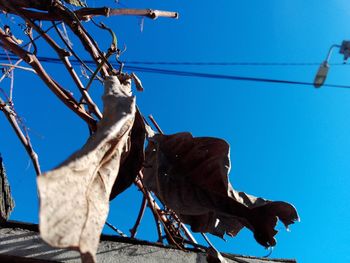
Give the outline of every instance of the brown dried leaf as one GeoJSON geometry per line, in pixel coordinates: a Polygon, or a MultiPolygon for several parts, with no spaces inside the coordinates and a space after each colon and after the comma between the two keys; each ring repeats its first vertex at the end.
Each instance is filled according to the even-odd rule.
{"type": "Polygon", "coordinates": [[[146,130],[144,121],[140,112],[137,110],[135,115],[135,119],[134,124],[132,128],[130,138],[131,143],[130,150],[123,154],[127,157],[122,158],[122,163],[120,167],[118,176],[113,186],[110,197],[110,200],[112,200],[118,195],[127,189],[135,181],[136,177],[141,169],[142,169],[145,158],[144,155],[144,145],[146,137],[146,130]]]}
{"type": "Polygon", "coordinates": [[[72,5],[81,7],[85,7],[87,6],[83,1],[77,0],[63,0],[66,2],[72,5]]]}
{"type": "Polygon", "coordinates": [[[299,219],[294,206],[284,202],[273,202],[248,195],[243,192],[238,192],[234,190],[228,180],[228,174],[230,169],[229,146],[224,140],[209,137],[195,138],[189,133],[180,133],[172,135],[155,135],[150,142],[146,150],[146,166],[144,170],[144,184],[158,196],[166,205],[177,213],[184,223],[189,224],[194,232],[208,232],[221,237],[225,234],[234,236],[245,226],[254,232],[255,239],[262,245],[266,247],[275,245],[274,235],[278,232],[274,230],[278,218],[287,226],[299,219]]]}
{"type": "Polygon", "coordinates": [[[42,238],[49,244],[55,247],[79,249],[84,262],[94,262],[100,235],[109,210],[109,197],[119,169],[121,155],[127,150],[129,135],[133,124],[135,113],[135,98],[131,96],[130,81],[121,85],[117,77],[109,77],[105,82],[105,92],[103,97],[104,107],[103,119],[99,122],[96,133],[92,135],[84,146],[57,168],[38,177],[38,183],[40,202],[40,230],[42,238]]]}

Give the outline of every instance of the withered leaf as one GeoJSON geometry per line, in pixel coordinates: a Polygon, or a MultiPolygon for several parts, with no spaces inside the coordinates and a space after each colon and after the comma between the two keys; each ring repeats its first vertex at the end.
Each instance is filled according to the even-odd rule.
{"type": "Polygon", "coordinates": [[[135,98],[131,96],[131,81],[121,84],[117,77],[110,77],[105,80],[105,90],[103,98],[104,106],[103,118],[98,124],[96,133],[92,135],[84,146],[57,168],[38,177],[38,185],[40,201],[40,231],[42,239],[54,247],[79,249],[84,262],[94,262],[100,235],[109,210],[109,199],[112,187],[118,174],[121,155],[128,150],[128,141],[135,115],[135,98]]]}
{"type": "Polygon", "coordinates": [[[172,135],[155,135],[150,141],[146,150],[146,166],[143,173],[145,185],[156,194],[159,199],[168,207],[175,211],[185,224],[189,224],[194,232],[208,232],[221,237],[225,234],[232,236],[236,235],[244,226],[254,232],[255,240],[265,247],[274,246],[276,242],[274,237],[277,232],[274,228],[279,218],[286,226],[299,219],[294,206],[284,202],[274,202],[248,195],[243,192],[235,191],[228,180],[228,174],[230,169],[229,146],[224,140],[209,137],[193,138],[190,133],[179,133],[172,135]]]}
{"type": "Polygon", "coordinates": [[[72,5],[81,7],[85,7],[87,6],[83,1],[79,0],[63,0],[66,2],[72,5]]]}
{"type": "Polygon", "coordinates": [[[119,173],[111,191],[110,200],[112,200],[118,195],[127,189],[135,181],[136,177],[141,169],[142,169],[145,158],[144,155],[144,145],[146,137],[146,130],[144,121],[142,116],[139,110],[137,108],[135,116],[135,120],[131,131],[130,140],[131,143],[129,151],[122,154],[126,156],[124,157],[122,155],[122,162],[120,166],[119,173]]]}

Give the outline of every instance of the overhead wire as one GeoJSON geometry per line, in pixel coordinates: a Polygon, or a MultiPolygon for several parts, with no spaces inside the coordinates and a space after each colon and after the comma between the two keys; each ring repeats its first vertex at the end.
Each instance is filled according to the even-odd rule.
{"type": "MultiPolygon", "coordinates": [[[[322,63],[318,62],[249,62],[231,61],[227,62],[221,61],[203,62],[197,61],[136,61],[130,60],[128,61],[120,61],[123,63],[130,65],[164,65],[199,66],[279,66],[277,67],[284,66],[318,66],[322,63]]],[[[327,63],[331,66],[350,66],[350,64],[344,63],[327,63]]],[[[0,52],[0,59],[1,61],[6,54],[0,52]]],[[[37,57],[43,60],[47,59],[48,57],[37,57]]],[[[49,58],[51,60],[60,60],[55,58],[49,58]]],[[[86,63],[91,61],[84,61],[86,63]]],[[[11,56],[15,57],[14,55],[11,56]]]]}
{"type": "MultiPolygon", "coordinates": [[[[318,66],[322,63],[318,62],[199,62],[183,61],[175,62],[169,61],[171,62],[163,61],[124,61],[124,63],[138,65],[168,65],[191,66],[318,66]]],[[[327,63],[331,66],[349,66],[350,64],[340,63],[327,63]]]]}
{"type": "MultiPolygon", "coordinates": [[[[157,68],[147,67],[143,67],[130,65],[128,64],[132,64],[128,62],[124,67],[124,69],[137,72],[149,73],[169,75],[204,78],[215,79],[222,79],[238,81],[261,82],[269,83],[282,84],[299,85],[310,86],[314,86],[314,83],[310,82],[300,81],[286,80],[265,78],[251,77],[246,77],[240,76],[219,74],[198,72],[188,71],[184,71],[168,69],[157,68]]],[[[38,59],[42,62],[60,64],[61,60],[57,58],[38,56],[38,59]]],[[[350,85],[325,84],[323,86],[327,87],[338,88],[350,88],[350,85]]],[[[71,63],[75,65],[80,65],[79,61],[75,59],[71,59],[71,63]]],[[[8,59],[5,55],[0,53],[0,61],[8,59]]],[[[93,64],[94,66],[94,61],[90,60],[83,60],[87,64],[93,64]]],[[[9,54],[10,58],[12,55],[14,58],[17,56],[9,54]]],[[[282,64],[287,66],[287,63],[282,64]]],[[[264,65],[268,65],[266,62],[264,65]]],[[[303,63],[304,66],[307,63],[303,63]]],[[[272,65],[272,63],[269,64],[272,65]]]]}
{"type": "MultiPolygon", "coordinates": [[[[154,68],[139,67],[129,66],[124,66],[125,69],[133,70],[137,72],[158,73],[156,74],[174,75],[181,76],[196,77],[216,79],[223,79],[241,81],[260,82],[275,83],[286,84],[301,85],[310,86],[314,86],[314,83],[310,82],[283,80],[263,78],[251,77],[244,77],[240,76],[228,75],[208,73],[193,72],[185,71],[170,70],[154,68]]],[[[346,85],[329,84],[325,84],[322,86],[337,88],[350,88],[350,86],[346,85]]]]}

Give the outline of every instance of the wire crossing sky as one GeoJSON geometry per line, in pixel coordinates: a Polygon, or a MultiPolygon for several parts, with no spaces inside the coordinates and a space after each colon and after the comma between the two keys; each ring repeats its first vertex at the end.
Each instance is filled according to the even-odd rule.
{"type": "MultiPolygon", "coordinates": [[[[149,65],[156,64],[166,64],[164,63],[158,63],[148,62],[140,63],[126,62],[124,69],[132,71],[139,72],[159,74],[179,76],[204,78],[221,79],[240,81],[265,82],[269,83],[284,84],[298,85],[311,86],[315,85],[311,82],[297,81],[262,78],[248,77],[227,75],[217,74],[186,71],[173,70],[158,68],[141,67],[135,66],[131,66],[128,64],[145,64],[149,65]]],[[[55,63],[59,64],[61,63],[60,59],[47,57],[40,57],[40,61],[48,63],[55,63]]],[[[346,85],[330,84],[324,84],[323,87],[342,88],[350,88],[350,86],[346,85]]],[[[90,60],[83,60],[88,65],[95,65],[94,61],[90,60]]],[[[80,65],[79,61],[75,59],[71,59],[71,63],[76,65],[80,65]]],[[[1,57],[0,53],[0,61],[7,61],[8,57],[1,57]]],[[[197,65],[199,64],[193,63],[186,63],[189,65],[197,65]]],[[[265,66],[272,65],[276,66],[277,64],[267,64],[266,62],[265,66]]],[[[297,65],[297,64],[278,64],[280,65],[297,65]]],[[[221,65],[219,64],[211,64],[209,63],[205,65],[221,65]]],[[[174,63],[170,65],[184,65],[174,63]]],[[[332,64],[335,65],[348,65],[346,64],[332,64]]],[[[248,65],[255,65],[252,63],[248,65]]],[[[318,63],[313,65],[319,65],[318,63]]],[[[263,65],[261,64],[255,64],[258,65],[263,65]]],[[[203,63],[199,65],[204,65],[203,63]]],[[[299,66],[303,64],[298,64],[299,66]]],[[[14,56],[11,58],[15,58],[14,56]]]]}

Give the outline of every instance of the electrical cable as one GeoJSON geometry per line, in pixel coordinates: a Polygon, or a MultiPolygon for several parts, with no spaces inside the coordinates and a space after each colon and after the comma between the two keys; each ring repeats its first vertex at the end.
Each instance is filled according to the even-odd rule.
{"type": "MultiPolygon", "coordinates": [[[[270,79],[266,78],[246,77],[230,75],[215,74],[209,73],[192,72],[184,71],[170,70],[154,68],[138,67],[128,66],[124,66],[125,69],[132,70],[139,72],[155,73],[159,74],[172,75],[182,76],[195,77],[207,78],[216,79],[223,79],[241,81],[260,82],[275,83],[286,84],[301,85],[310,86],[314,86],[314,83],[310,82],[295,81],[287,80],[270,79]]],[[[337,88],[350,88],[350,86],[346,85],[328,84],[323,84],[323,86],[337,88]]]]}
{"type": "MultiPolygon", "coordinates": [[[[283,80],[265,78],[249,77],[238,76],[232,75],[228,75],[208,73],[185,71],[173,70],[157,68],[141,67],[128,65],[124,65],[124,69],[137,72],[152,73],[156,74],[171,75],[193,77],[207,78],[214,79],[222,79],[240,81],[260,82],[271,83],[288,84],[295,85],[314,86],[314,83],[301,81],[283,80]]],[[[45,57],[37,57],[41,62],[61,64],[61,60],[57,58],[45,57]]],[[[323,86],[327,87],[340,88],[350,88],[350,85],[325,84],[323,86]]],[[[75,65],[80,65],[79,61],[75,59],[71,59],[71,63],[75,65]]],[[[8,59],[8,57],[0,53],[0,61],[8,59]]],[[[94,61],[90,60],[83,60],[87,64],[93,64],[94,66],[94,61]]],[[[10,58],[15,58],[17,56],[9,54],[10,58]]]]}
{"type": "MultiPolygon", "coordinates": [[[[172,61],[120,61],[123,63],[130,65],[161,65],[196,66],[318,66],[322,63],[318,62],[202,62],[184,61],[180,61],[176,62],[172,61]]],[[[350,66],[350,64],[344,63],[327,63],[331,66],[350,66]]],[[[0,53],[0,60],[6,54],[0,53]]],[[[39,58],[44,59],[44,56],[39,58]]],[[[49,59],[55,59],[54,57],[49,59]]]]}
{"type": "MultiPolygon", "coordinates": [[[[316,62],[195,62],[183,61],[177,62],[155,61],[124,61],[123,63],[138,65],[165,65],[198,66],[318,66],[322,63],[316,62]]],[[[331,66],[349,66],[350,64],[338,63],[327,63],[331,66]]]]}

